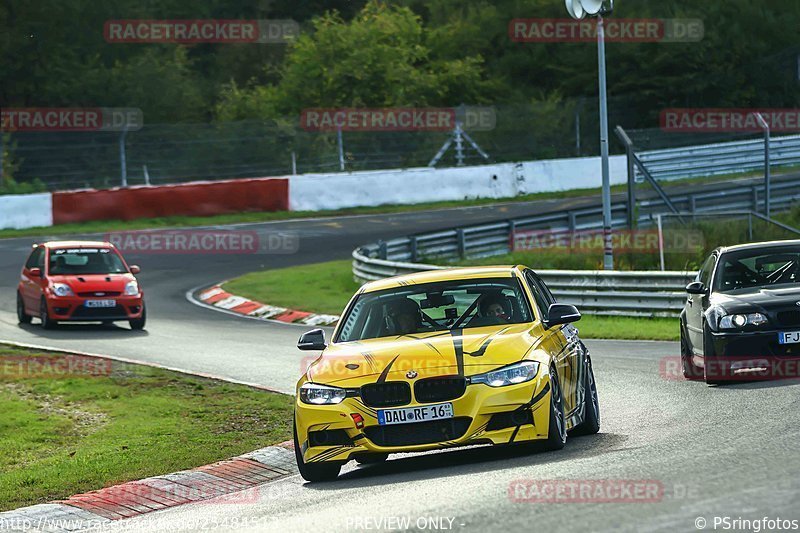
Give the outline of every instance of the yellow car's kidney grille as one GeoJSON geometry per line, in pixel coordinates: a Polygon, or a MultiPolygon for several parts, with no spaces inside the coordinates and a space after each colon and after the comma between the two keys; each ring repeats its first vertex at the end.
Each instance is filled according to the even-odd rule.
{"type": "Polygon", "coordinates": [[[383,382],[363,385],[360,390],[361,398],[365,405],[372,407],[393,407],[405,405],[411,402],[411,390],[409,384],[405,382],[383,382]]]}
{"type": "Polygon", "coordinates": [[[458,376],[448,376],[422,379],[416,382],[414,386],[414,395],[417,402],[424,403],[446,401],[456,399],[462,396],[466,390],[466,378],[458,376]]]}
{"type": "Polygon", "coordinates": [[[454,440],[462,437],[468,429],[472,421],[470,417],[458,417],[450,419],[415,423],[381,426],[369,426],[364,429],[365,436],[377,446],[402,446],[421,445],[454,440]]]}

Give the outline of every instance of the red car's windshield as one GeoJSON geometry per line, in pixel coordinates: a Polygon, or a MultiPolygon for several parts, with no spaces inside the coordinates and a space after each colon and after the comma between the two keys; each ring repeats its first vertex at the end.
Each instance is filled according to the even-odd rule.
{"type": "Polygon", "coordinates": [[[50,250],[49,269],[49,275],[77,275],[123,273],[128,271],[122,260],[114,250],[106,248],[65,248],[50,250]]]}

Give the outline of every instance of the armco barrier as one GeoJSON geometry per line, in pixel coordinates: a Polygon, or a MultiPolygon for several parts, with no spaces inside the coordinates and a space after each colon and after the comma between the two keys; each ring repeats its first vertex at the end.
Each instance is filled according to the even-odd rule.
{"type": "Polygon", "coordinates": [[[73,191],[53,193],[53,224],[99,220],[129,220],[179,215],[192,216],[204,216],[251,211],[270,211],[289,210],[289,184],[286,178],[259,178],[218,182],[201,182],[153,187],[134,187],[122,189],[73,191]]]}
{"type": "MultiPolygon", "coordinates": [[[[608,271],[545,270],[536,271],[560,301],[573,304],[591,314],[631,316],[677,316],[686,299],[685,286],[695,278],[695,272],[663,272],[641,271],[622,272],[608,271]]],[[[357,281],[364,282],[416,272],[443,269],[447,267],[385,260],[368,257],[360,249],[353,252],[353,274],[357,281]]]]}

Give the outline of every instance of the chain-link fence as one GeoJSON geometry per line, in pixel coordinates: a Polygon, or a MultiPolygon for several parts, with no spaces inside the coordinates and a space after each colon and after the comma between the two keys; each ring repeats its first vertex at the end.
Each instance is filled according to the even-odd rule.
{"type": "MultiPolygon", "coordinates": [[[[336,131],[309,131],[303,128],[298,117],[269,121],[246,121],[198,124],[147,124],[145,116],[145,125],[137,131],[119,132],[15,132],[4,135],[4,157],[11,161],[15,180],[22,183],[41,180],[49,190],[90,187],[113,187],[123,184],[123,174],[128,185],[174,183],[178,182],[311,173],[406,168],[427,166],[452,135],[453,131],[342,131],[340,140],[336,131]]],[[[490,129],[465,125],[465,132],[488,157],[484,156],[465,140],[460,155],[454,142],[435,165],[440,167],[595,155],[599,154],[597,102],[593,98],[491,107],[494,119],[490,129]]],[[[630,123],[632,117],[623,111],[627,108],[621,104],[611,107],[611,123],[630,123]]]]}

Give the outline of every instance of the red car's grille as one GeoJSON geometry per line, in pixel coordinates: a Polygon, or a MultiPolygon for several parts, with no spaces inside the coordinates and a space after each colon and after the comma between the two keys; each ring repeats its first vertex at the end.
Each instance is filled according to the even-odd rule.
{"type": "Polygon", "coordinates": [[[87,298],[94,297],[117,297],[121,295],[121,292],[96,291],[94,292],[78,292],[78,296],[87,298]]]}

